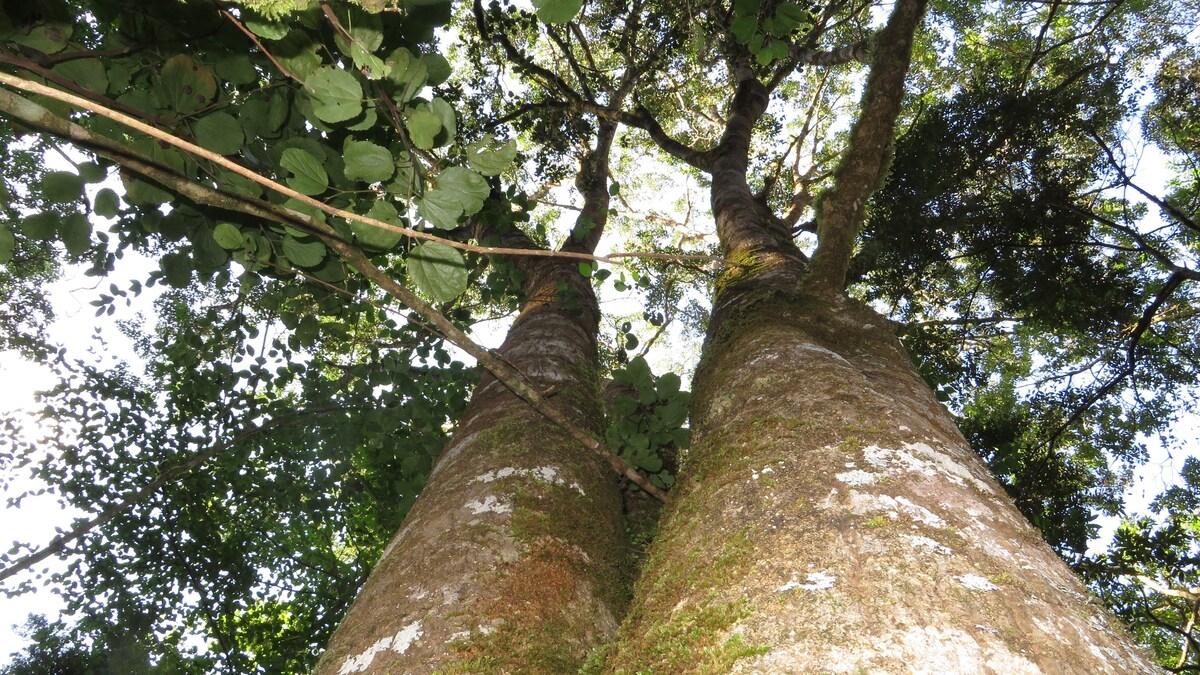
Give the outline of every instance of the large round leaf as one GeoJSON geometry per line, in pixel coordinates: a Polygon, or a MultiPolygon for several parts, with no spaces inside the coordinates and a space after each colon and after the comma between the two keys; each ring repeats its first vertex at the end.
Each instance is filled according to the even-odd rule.
{"type": "Polygon", "coordinates": [[[413,248],[408,257],[408,266],[410,275],[420,289],[433,298],[448,303],[466,290],[468,276],[464,260],[459,251],[449,246],[436,242],[423,242],[413,248]]]}
{"type": "Polygon", "coordinates": [[[531,0],[538,18],[547,23],[565,23],[571,21],[578,13],[583,4],[583,0],[531,0]]]}
{"type": "Polygon", "coordinates": [[[205,116],[198,120],[193,129],[198,144],[207,149],[222,155],[236,154],[241,148],[243,141],[243,135],[242,128],[237,119],[225,112],[216,112],[205,116]]]}
{"type": "Polygon", "coordinates": [[[347,71],[327,66],[315,69],[305,81],[305,88],[312,98],[313,111],[321,121],[333,123],[349,120],[361,114],[363,107],[363,91],[357,79],[347,71]]]}
{"type": "Polygon", "coordinates": [[[386,149],[372,142],[347,140],[344,147],[345,177],[354,180],[361,180],[368,183],[374,183],[386,180],[392,176],[395,170],[394,161],[390,152],[386,149]]]}
{"type": "Polygon", "coordinates": [[[287,180],[289,186],[301,193],[307,195],[315,195],[325,191],[328,187],[328,175],[319,161],[310,152],[297,148],[288,148],[283,151],[280,162],[281,166],[291,172],[293,176],[287,180]]]}
{"type": "MultiPolygon", "coordinates": [[[[351,221],[351,228],[360,244],[374,249],[387,250],[391,249],[397,245],[403,237],[401,233],[357,221],[351,221]]],[[[378,200],[373,203],[366,215],[371,218],[399,226],[401,223],[397,209],[389,202],[378,200]]]]}

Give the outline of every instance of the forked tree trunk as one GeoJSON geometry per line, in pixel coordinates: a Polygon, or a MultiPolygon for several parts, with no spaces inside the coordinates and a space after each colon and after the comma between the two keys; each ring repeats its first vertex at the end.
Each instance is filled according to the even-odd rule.
{"type": "MultiPolygon", "coordinates": [[[[618,483],[610,467],[512,394],[504,385],[486,374],[475,392],[456,433],[439,460],[426,487],[334,635],[316,670],[320,673],[358,673],[503,672],[515,669],[546,673],[574,672],[590,649],[614,635],[624,602],[624,546],[618,483]]],[[[597,311],[591,289],[572,264],[526,261],[533,276],[525,284],[529,299],[499,353],[551,396],[551,401],[589,430],[600,432],[601,412],[596,375],[597,311]],[[580,299],[582,310],[564,308],[556,285],[563,280],[580,299]]]]}
{"type": "Polygon", "coordinates": [[[611,667],[631,672],[855,673],[1155,673],[1155,669],[1012,504],[912,367],[885,319],[845,298],[805,295],[786,266],[722,294],[694,383],[694,445],[643,573],[611,667]]]}

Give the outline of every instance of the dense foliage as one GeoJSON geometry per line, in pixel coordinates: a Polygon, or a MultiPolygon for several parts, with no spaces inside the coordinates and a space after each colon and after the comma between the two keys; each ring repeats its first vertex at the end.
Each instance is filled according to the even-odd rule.
{"type": "MultiPolygon", "coordinates": [[[[756,198],[779,214],[779,232],[812,248],[815,205],[836,169],[877,20],[869,4],[754,1],[700,3],[545,0],[523,9],[506,2],[249,0],[244,3],[63,1],[0,8],[0,72],[86,98],[76,107],[5,80],[0,107],[0,346],[53,366],[61,384],[45,395],[45,437],[23,435],[27,420],[6,415],[0,462],[8,471],[31,469],[67,502],[104,523],[60,547],[68,569],[52,576],[78,623],[31,622],[35,646],[6,672],[211,672],[296,672],[307,669],[422,487],[476,377],[425,315],[386,296],[371,270],[414,287],[456,327],[483,326],[514,311],[519,274],[506,259],[471,246],[474,221],[517,223],[540,245],[562,236],[555,219],[571,207],[566,189],[602,115],[623,124],[613,162],[615,249],[668,254],[611,266],[581,261],[580,273],[642,305],[609,316],[608,364],[618,385],[605,442],[664,489],[687,440],[679,376],[652,376],[637,347],[678,364],[706,318],[701,298],[723,269],[682,255],[714,253],[695,148],[717,144],[732,93],[721,58],[742,53],[758,78],[780,82],[749,157],[756,198]],[[96,363],[49,342],[47,284],[71,264],[102,282],[95,303],[99,338],[118,330],[137,348],[138,364],[96,363]],[[213,153],[204,157],[96,111],[119,112],[213,153]],[[235,171],[227,159],[291,190],[286,194],[235,171]],[[86,157],[64,152],[66,119],[86,157]],[[72,170],[48,169],[46,157],[66,154],[72,170]]],[[[1200,148],[1195,5],[1175,2],[936,4],[921,36],[890,174],[872,201],[851,268],[850,292],[881,307],[895,322],[921,373],[957,414],[965,434],[1030,520],[1169,668],[1197,665],[1197,463],[1151,505],[1153,513],[1123,522],[1108,552],[1088,554],[1099,516],[1124,514],[1124,492],[1153,439],[1174,448],[1171,427],[1192,405],[1200,369],[1196,297],[1200,148]],[[1167,157],[1173,176],[1162,191],[1135,178],[1136,128],[1167,157]]],[[[2,558],[7,567],[31,547],[19,547],[2,558]]]]}

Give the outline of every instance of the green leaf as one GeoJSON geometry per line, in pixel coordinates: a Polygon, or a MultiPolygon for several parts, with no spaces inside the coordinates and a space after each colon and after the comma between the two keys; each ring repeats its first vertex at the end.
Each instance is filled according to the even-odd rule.
{"type": "Polygon", "coordinates": [[[663,466],[663,462],[661,456],[653,452],[648,452],[635,455],[634,463],[640,468],[650,473],[656,473],[662,470],[663,466]]]}
{"type": "Polygon", "coordinates": [[[153,184],[133,177],[125,172],[121,172],[121,178],[122,184],[125,190],[124,201],[132,206],[147,205],[154,205],[166,203],[172,201],[172,195],[153,184]]]}
{"type": "Polygon", "coordinates": [[[276,53],[276,57],[284,67],[301,80],[306,80],[323,64],[319,52],[319,46],[297,31],[294,35],[295,39],[290,36],[279,45],[280,51],[276,53]]]}
{"type": "Polygon", "coordinates": [[[207,66],[197,62],[185,54],[178,54],[165,62],[159,76],[156,92],[163,104],[181,114],[186,114],[197,111],[208,104],[216,96],[217,86],[215,76],[207,66]]]}
{"type": "Polygon", "coordinates": [[[565,23],[571,21],[579,12],[583,4],[583,0],[531,0],[538,18],[547,23],[565,23]]]}
{"type": "Polygon", "coordinates": [[[252,63],[249,54],[242,52],[232,52],[219,57],[214,66],[215,73],[225,81],[238,85],[246,85],[256,83],[259,79],[259,75],[252,63]]]}
{"type": "Polygon", "coordinates": [[[785,2],[780,4],[776,11],[776,17],[786,24],[791,26],[789,30],[793,30],[802,24],[806,24],[811,21],[811,16],[809,12],[803,8],[800,4],[792,2],[785,2]]]}
{"type": "Polygon", "coordinates": [[[83,196],[83,180],[74,173],[66,171],[47,172],[43,177],[40,184],[40,190],[42,194],[49,202],[64,203],[74,202],[83,196]]]}
{"type": "Polygon", "coordinates": [[[496,144],[492,135],[489,134],[479,141],[469,145],[466,149],[466,156],[468,164],[476,171],[487,176],[494,176],[498,175],[511,166],[516,157],[517,151],[515,140],[511,139],[502,144],[496,144]]]}
{"type": "Polygon", "coordinates": [[[758,22],[757,16],[751,14],[734,20],[730,26],[730,32],[739,43],[746,44],[751,38],[757,28],[758,22]]]}
{"type": "Polygon", "coordinates": [[[452,68],[447,60],[443,55],[436,53],[421,54],[420,60],[428,68],[428,84],[432,86],[438,85],[446,81],[452,73],[452,68]]]}
{"type": "Polygon", "coordinates": [[[91,224],[83,214],[78,212],[68,215],[61,223],[59,229],[62,240],[69,254],[74,256],[84,254],[90,245],[91,224]]]}
{"type": "Polygon", "coordinates": [[[0,224],[0,264],[8,264],[13,258],[15,247],[15,236],[7,224],[0,224]]]}
{"type": "Polygon", "coordinates": [[[252,14],[249,14],[243,18],[243,23],[250,31],[259,36],[271,40],[278,40],[283,38],[288,32],[287,26],[281,23],[268,20],[260,16],[252,14]]]}
{"type": "Polygon", "coordinates": [[[193,241],[193,247],[194,259],[197,264],[197,269],[204,270],[213,270],[224,266],[229,258],[228,252],[216,242],[214,237],[201,235],[193,241]]]}
{"type": "Polygon", "coordinates": [[[356,68],[360,72],[366,77],[371,80],[376,80],[384,78],[390,73],[391,67],[378,57],[365,50],[360,44],[356,43],[350,47],[350,54],[356,68]]]}
{"type": "Polygon", "coordinates": [[[318,241],[308,242],[302,242],[287,234],[283,239],[282,248],[283,255],[296,266],[305,267],[313,267],[321,263],[325,256],[326,248],[324,244],[318,241]]]}
{"type": "Polygon", "coordinates": [[[102,166],[94,162],[82,162],[75,167],[79,173],[81,180],[86,183],[95,183],[103,181],[107,176],[107,170],[102,166]]]}
{"type": "Polygon", "coordinates": [[[357,79],[351,73],[332,67],[327,66],[316,69],[305,81],[305,88],[312,98],[314,112],[321,121],[333,123],[349,120],[361,114],[363,107],[363,91],[357,79]]]}
{"type": "Polygon", "coordinates": [[[382,44],[384,35],[381,18],[376,14],[369,14],[356,7],[346,7],[337,9],[338,17],[343,26],[348,28],[349,40],[339,31],[335,36],[335,40],[340,50],[349,55],[352,45],[357,45],[368,53],[375,51],[382,44]]]}
{"type": "Polygon", "coordinates": [[[443,229],[452,229],[457,226],[458,218],[464,213],[461,201],[457,195],[447,190],[434,189],[426,192],[422,197],[415,200],[419,217],[438,228],[443,229]]]}
{"type": "Polygon", "coordinates": [[[450,167],[442,172],[437,178],[436,187],[440,190],[447,191],[457,194],[464,214],[469,215],[479,212],[490,193],[490,188],[485,179],[477,173],[463,167],[450,167]]]}
{"type": "Polygon", "coordinates": [[[419,288],[433,298],[442,302],[450,302],[466,290],[468,277],[467,270],[462,256],[459,251],[447,245],[436,242],[424,242],[413,247],[408,257],[409,274],[419,288]]]}
{"type": "Polygon", "coordinates": [[[5,39],[36,50],[46,54],[54,54],[65,48],[72,33],[73,27],[68,23],[61,23],[55,22],[37,25],[27,31],[19,31],[4,37],[5,39]]]}
{"type": "Polygon", "coordinates": [[[293,176],[288,178],[287,182],[290,187],[305,195],[315,195],[324,192],[328,187],[328,175],[319,161],[310,152],[297,148],[288,148],[283,151],[280,162],[281,166],[291,172],[293,176]]]}
{"type": "Polygon", "coordinates": [[[56,74],[99,94],[103,94],[108,91],[109,83],[104,64],[98,59],[74,59],[54,66],[52,70],[56,74]]]}
{"type": "MultiPolygon", "coordinates": [[[[382,250],[389,250],[395,247],[405,236],[401,233],[366,224],[358,221],[351,221],[350,226],[360,244],[372,248],[382,250]]],[[[377,199],[365,216],[394,225],[401,225],[399,214],[395,206],[389,202],[377,199]]]]}
{"type": "Polygon", "coordinates": [[[51,212],[45,212],[31,215],[24,218],[21,222],[20,228],[24,235],[34,240],[47,241],[53,240],[57,234],[58,215],[51,212]]]}
{"type": "Polygon", "coordinates": [[[379,119],[375,107],[368,107],[365,112],[358,121],[353,124],[347,126],[346,129],[350,131],[363,131],[368,130],[374,127],[379,119]]]}
{"type": "Polygon", "coordinates": [[[763,0],[735,0],[733,7],[735,17],[741,17],[756,14],[759,10],[763,0]]]}
{"type": "Polygon", "coordinates": [[[422,107],[410,112],[406,122],[406,126],[411,140],[417,148],[427,150],[433,148],[436,136],[442,131],[442,122],[440,117],[426,107],[422,107]]]}
{"type": "Polygon", "coordinates": [[[97,192],[94,201],[92,210],[94,214],[101,217],[110,218],[116,217],[120,211],[120,205],[119,198],[116,192],[109,188],[103,188],[97,192]]]}
{"type": "Polygon", "coordinates": [[[167,283],[174,288],[184,288],[190,284],[193,267],[192,261],[187,255],[180,253],[171,253],[164,256],[160,261],[160,266],[165,275],[167,283]]]}
{"type": "Polygon", "coordinates": [[[239,152],[244,140],[242,128],[237,119],[225,112],[215,112],[200,118],[193,127],[193,132],[198,144],[205,148],[222,155],[231,155],[239,152]]]}
{"type": "Polygon", "coordinates": [[[388,78],[398,86],[400,92],[394,97],[398,102],[405,103],[415,98],[427,82],[429,73],[428,64],[422,59],[418,59],[407,49],[400,47],[395,50],[387,57],[386,62],[390,68],[388,78]]]}
{"type": "Polygon", "coordinates": [[[444,134],[439,134],[435,141],[436,146],[443,146],[453,142],[456,134],[456,115],[454,109],[448,102],[441,98],[435,98],[430,104],[430,110],[440,118],[444,134]]]}
{"type": "Polygon", "coordinates": [[[262,130],[269,133],[277,132],[283,125],[286,121],[290,112],[288,97],[285,91],[281,90],[277,90],[272,95],[268,103],[266,115],[263,121],[262,130]]]}
{"type": "Polygon", "coordinates": [[[356,141],[347,139],[344,148],[343,158],[345,163],[345,175],[348,179],[359,180],[369,183],[374,183],[386,180],[392,176],[395,170],[395,165],[391,153],[386,149],[373,143],[365,141],[356,141]]]}
{"type": "Polygon", "coordinates": [[[243,244],[243,236],[239,227],[231,223],[223,222],[216,225],[212,234],[214,240],[223,248],[232,250],[242,248],[243,244]]]}

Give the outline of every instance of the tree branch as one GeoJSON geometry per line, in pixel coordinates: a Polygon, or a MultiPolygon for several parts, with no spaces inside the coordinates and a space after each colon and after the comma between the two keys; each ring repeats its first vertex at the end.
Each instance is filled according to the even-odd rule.
{"type": "MultiPolygon", "coordinates": [[[[518,255],[566,258],[611,263],[630,258],[697,260],[728,263],[725,259],[717,256],[685,255],[672,256],[668,254],[631,252],[621,252],[600,256],[580,252],[514,249],[474,245],[403,227],[334,207],[263,176],[231,160],[129,116],[80,97],[34,82],[0,72],[0,83],[25,91],[46,96],[101,115],[144,133],[196,156],[201,157],[269,189],[333,216],[394,232],[418,239],[437,242],[464,251],[489,255],[518,255]]],[[[103,149],[121,158],[132,155],[123,146],[100,139],[84,129],[54,116],[40,105],[0,90],[0,111],[20,120],[32,127],[93,149],[103,149]],[[42,120],[52,118],[62,123],[46,125],[42,120]]],[[[144,163],[162,170],[167,169],[145,158],[138,158],[144,163]]],[[[269,220],[277,219],[264,215],[269,220]]]]}
{"type": "Polygon", "coordinates": [[[853,248],[862,223],[865,204],[882,182],[892,157],[896,118],[900,110],[915,34],[924,14],[926,0],[897,0],[889,22],[879,35],[878,45],[863,96],[860,115],[852,130],[849,146],[835,172],[832,187],[819,197],[817,206],[818,246],[810,265],[810,283],[821,291],[842,293],[853,248]]]}
{"type": "MultiPolygon", "coordinates": [[[[118,144],[95,136],[80,126],[55,116],[39,106],[0,88],[0,111],[12,114],[31,127],[66,139],[106,157],[165,186],[192,201],[295,227],[316,236],[347,263],[390,295],[420,315],[449,341],[471,355],[487,370],[540,413],[560,426],[579,442],[606,460],[615,471],[664,503],[667,496],[633,468],[555,407],[518,371],[493,352],[477,344],[462,330],[433,307],[375,265],[361,249],[343,239],[331,226],[276,204],[242,195],[228,193],[197,183],[118,144]]],[[[214,154],[179,139],[174,139],[181,147],[189,146],[206,155],[214,154]]],[[[7,83],[17,79],[0,72],[0,82],[7,83]]],[[[529,254],[523,249],[512,249],[515,253],[529,254]]]]}

